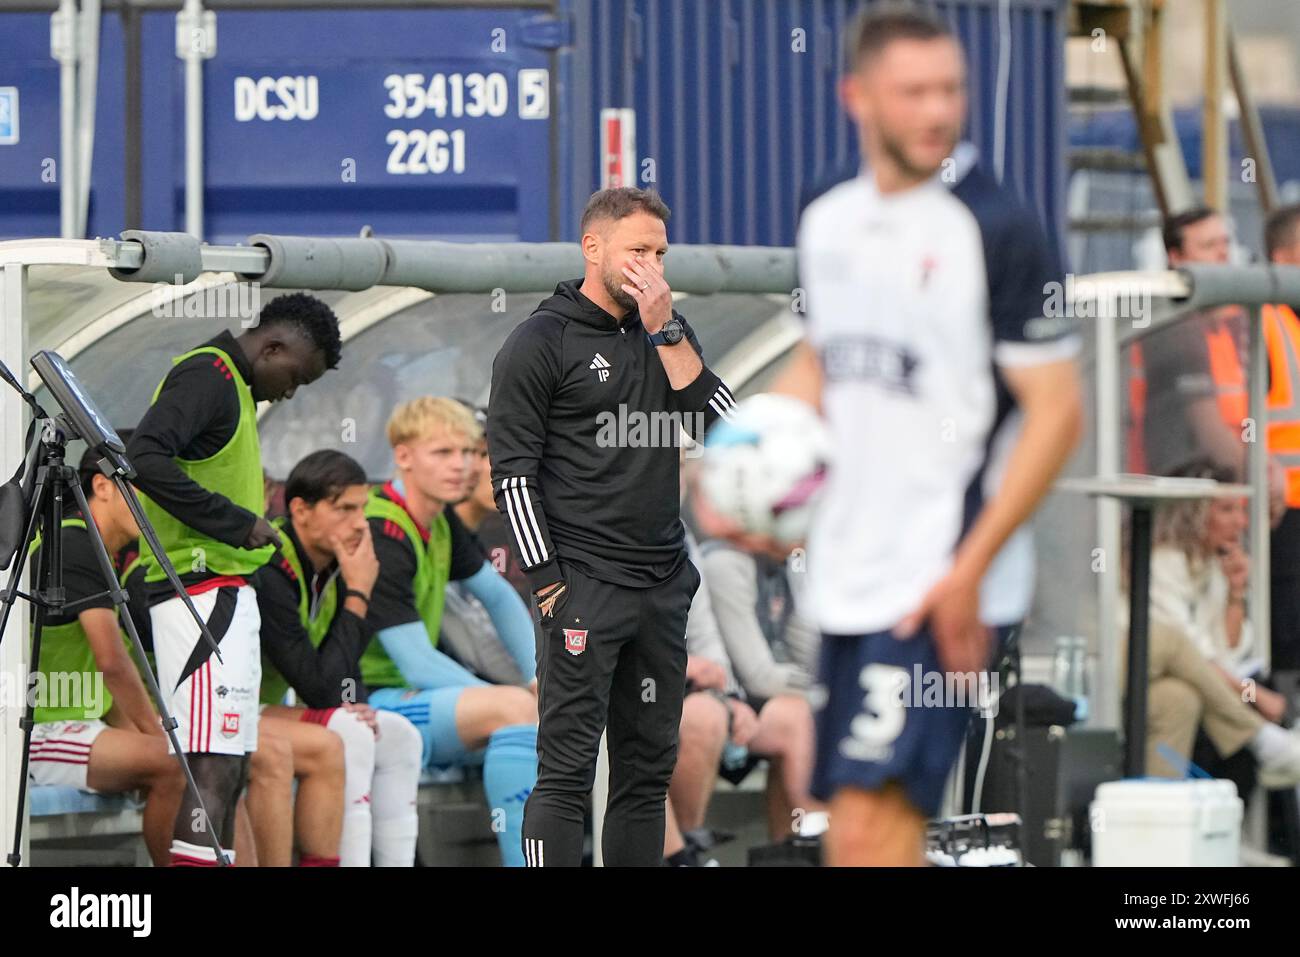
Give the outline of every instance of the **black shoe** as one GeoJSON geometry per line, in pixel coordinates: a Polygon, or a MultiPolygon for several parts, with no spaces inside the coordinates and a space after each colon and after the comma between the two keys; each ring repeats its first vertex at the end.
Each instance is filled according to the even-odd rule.
{"type": "Polygon", "coordinates": [[[734,833],[703,827],[683,833],[683,838],[688,846],[692,847],[700,853],[734,840],[736,836],[734,833]]]}

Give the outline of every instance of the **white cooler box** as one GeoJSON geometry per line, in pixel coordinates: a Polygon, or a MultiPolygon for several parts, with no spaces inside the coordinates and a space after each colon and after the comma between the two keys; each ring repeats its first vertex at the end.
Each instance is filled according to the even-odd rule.
{"type": "Polygon", "coordinates": [[[1203,779],[1181,780],[1141,779],[1101,783],[1090,807],[1093,866],[1238,866],[1243,804],[1232,781],[1203,779]]]}

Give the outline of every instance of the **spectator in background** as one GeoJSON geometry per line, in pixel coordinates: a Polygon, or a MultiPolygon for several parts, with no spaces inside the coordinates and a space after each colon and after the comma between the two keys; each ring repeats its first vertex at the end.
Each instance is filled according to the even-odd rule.
{"type": "Polygon", "coordinates": [[[265,517],[270,521],[285,517],[288,511],[287,504],[285,500],[285,482],[276,479],[264,470],[263,475],[263,484],[265,507],[265,517]]]}
{"type": "MultiPolygon", "coordinates": [[[[1279,304],[1263,307],[1262,314],[1270,364],[1268,441],[1270,454],[1276,458],[1285,509],[1272,534],[1270,548],[1271,582],[1271,666],[1273,670],[1300,670],[1300,455],[1300,382],[1296,381],[1300,360],[1300,323],[1293,305],[1279,304]]],[[[1269,261],[1277,265],[1300,266],[1300,204],[1279,208],[1268,219],[1265,234],[1265,246],[1269,261]]]]}
{"type": "MultiPolygon", "coordinates": [[[[1259,665],[1252,661],[1253,638],[1246,612],[1248,559],[1239,542],[1246,526],[1246,503],[1236,499],[1214,499],[1171,503],[1157,512],[1151,570],[1151,643],[1148,750],[1148,773],[1181,778],[1183,771],[1158,752],[1161,742],[1217,776],[1233,778],[1244,795],[1253,787],[1254,771],[1248,755],[1259,762],[1259,782],[1270,788],[1290,786],[1300,779],[1300,738],[1277,726],[1286,712],[1283,698],[1253,680],[1259,665]],[[1204,741],[1193,750],[1198,725],[1203,728],[1204,741]]],[[[1227,469],[1203,459],[1174,471],[1181,476],[1224,481],[1231,477],[1227,469]]]]}
{"type": "MultiPolygon", "coordinates": [[[[1157,512],[1151,570],[1151,614],[1177,626],[1224,675],[1229,685],[1238,692],[1244,680],[1259,677],[1261,668],[1254,633],[1246,613],[1249,559],[1241,540],[1249,522],[1246,499],[1216,498],[1171,503],[1157,512]]],[[[1232,482],[1231,471],[1202,459],[1175,471],[1180,476],[1232,482]]],[[[1281,696],[1270,693],[1257,702],[1260,711],[1271,721],[1279,721],[1286,705],[1281,696]]]]}
{"type": "MultiPolygon", "coordinates": [[[[1146,472],[1162,475],[1197,453],[1241,474],[1244,452],[1240,433],[1248,405],[1243,362],[1247,337],[1244,317],[1239,307],[1229,306],[1191,317],[1149,334],[1130,353],[1135,378],[1130,389],[1131,427],[1139,432],[1146,472]]],[[[1164,225],[1163,240],[1171,269],[1189,263],[1227,264],[1231,243],[1227,220],[1215,211],[1202,205],[1170,217],[1164,225]]]]}
{"type": "MultiPolygon", "coordinates": [[[[758,725],[753,710],[739,697],[739,688],[733,676],[711,602],[709,589],[702,584],[692,599],[686,626],[687,659],[686,690],[680,723],[677,759],[669,785],[665,819],[665,861],[671,866],[700,866],[708,863],[702,855],[715,843],[710,832],[704,830],[704,822],[728,744],[742,750],[750,741],[758,725]]],[[[686,530],[686,546],[689,559],[704,577],[705,573],[700,551],[692,533],[686,530]]]]}
{"type": "MultiPolygon", "coordinates": [[[[1141,446],[1141,458],[1129,467],[1162,476],[1194,457],[1204,457],[1232,472],[1239,480],[1246,475],[1244,424],[1248,416],[1247,358],[1248,334],[1247,316],[1240,306],[1230,305],[1208,310],[1151,333],[1131,352],[1132,376],[1130,383],[1130,458],[1135,447],[1141,446]]],[[[1227,221],[1222,214],[1202,205],[1168,218],[1162,232],[1171,269],[1187,264],[1227,264],[1232,243],[1227,221]]],[[[1286,508],[1282,469],[1270,460],[1270,512],[1275,526],[1286,508]]]]}
{"type": "MultiPolygon", "coordinates": [[[[766,556],[748,553],[719,540],[704,545],[703,574],[728,656],[748,702],[747,706],[757,713],[757,725],[747,745],[751,754],[768,758],[768,817],[770,838],[775,841],[788,837],[808,811],[823,811],[825,806],[811,797],[810,790],[815,741],[812,710],[808,698],[810,675],[814,673],[820,637],[814,627],[799,613],[802,572],[791,573],[789,564],[766,556]]],[[[796,551],[794,562],[803,556],[796,551]]]]}
{"type": "MultiPolygon", "coordinates": [[[[1157,777],[1185,778],[1186,764],[1175,764],[1161,751],[1162,744],[1186,761],[1191,759],[1198,726],[1202,727],[1215,753],[1228,760],[1243,752],[1259,762],[1258,782],[1269,789],[1293,787],[1300,782],[1300,737],[1266,720],[1242,700],[1239,692],[1232,690],[1186,634],[1164,619],[1152,619],[1150,630],[1147,749],[1146,761],[1147,773],[1157,777]]],[[[1249,794],[1249,784],[1234,780],[1240,793],[1249,794]]]]}

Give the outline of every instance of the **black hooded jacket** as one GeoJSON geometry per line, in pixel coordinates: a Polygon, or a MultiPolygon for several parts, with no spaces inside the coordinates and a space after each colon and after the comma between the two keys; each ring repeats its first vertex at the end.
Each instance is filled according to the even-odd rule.
{"type": "MultiPolygon", "coordinates": [[[[534,590],[562,579],[557,557],[594,579],[632,587],[650,587],[674,576],[685,556],[679,501],[679,428],[699,439],[718,416],[729,415],[735,403],[725,384],[706,366],[686,388],[673,390],[662,362],[635,311],[618,321],[578,291],[582,280],[566,281],[513,331],[494,360],[487,432],[495,499],[511,533],[511,541],[534,590]]],[[[702,356],[697,337],[687,324],[687,341],[668,348],[692,348],[702,356]]]]}

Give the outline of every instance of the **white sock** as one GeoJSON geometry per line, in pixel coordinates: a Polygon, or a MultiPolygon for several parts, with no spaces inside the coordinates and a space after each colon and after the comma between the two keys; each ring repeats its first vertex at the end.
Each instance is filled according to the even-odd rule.
{"type": "Polygon", "coordinates": [[[345,755],[344,817],[339,849],[340,867],[370,867],[372,836],[371,790],[376,758],[376,741],[374,731],[364,722],[343,708],[338,708],[325,726],[339,735],[343,742],[345,755]]]}
{"type": "Polygon", "coordinates": [[[417,794],[422,761],[423,741],[419,730],[405,718],[393,712],[378,711],[380,735],[377,741],[371,810],[373,818],[373,854],[375,867],[411,867],[414,863],[418,833],[417,794]]]}
{"type": "Polygon", "coordinates": [[[1266,764],[1274,760],[1282,754],[1296,746],[1296,740],[1293,735],[1281,727],[1271,723],[1264,723],[1248,744],[1252,752],[1259,762],[1266,764]]]}

